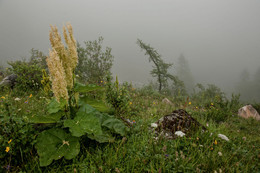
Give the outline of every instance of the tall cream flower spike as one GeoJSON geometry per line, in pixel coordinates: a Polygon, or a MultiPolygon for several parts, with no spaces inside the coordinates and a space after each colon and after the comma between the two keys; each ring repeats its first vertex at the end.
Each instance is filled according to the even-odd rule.
{"type": "Polygon", "coordinates": [[[56,98],[59,101],[61,97],[66,99],[67,101],[68,99],[68,90],[72,89],[73,85],[73,74],[78,62],[77,47],[76,41],[73,36],[73,32],[71,24],[67,23],[67,29],[69,34],[69,37],[67,34],[66,28],[64,25],[63,28],[63,34],[65,41],[67,45],[67,49],[62,42],[61,37],[56,26],[51,26],[50,34],[49,35],[52,48],[49,58],[47,60],[48,67],[50,71],[51,75],[52,83],[52,88],[56,98]]]}
{"type": "Polygon", "coordinates": [[[52,83],[52,88],[54,95],[59,102],[61,98],[62,98],[68,101],[69,95],[68,97],[67,84],[65,79],[65,75],[63,67],[60,59],[55,49],[49,51],[49,57],[46,59],[48,67],[50,72],[52,83]]]}

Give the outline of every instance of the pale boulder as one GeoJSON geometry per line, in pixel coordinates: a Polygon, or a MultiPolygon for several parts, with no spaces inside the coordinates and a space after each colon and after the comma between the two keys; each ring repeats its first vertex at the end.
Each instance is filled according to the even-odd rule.
{"type": "Polygon", "coordinates": [[[161,101],[164,103],[171,105],[173,105],[173,104],[169,99],[165,98],[161,101]]]}
{"type": "Polygon", "coordinates": [[[238,115],[241,117],[246,118],[246,119],[251,117],[259,121],[260,120],[260,116],[258,112],[252,107],[254,106],[248,105],[247,105],[243,107],[238,110],[238,115]]]}

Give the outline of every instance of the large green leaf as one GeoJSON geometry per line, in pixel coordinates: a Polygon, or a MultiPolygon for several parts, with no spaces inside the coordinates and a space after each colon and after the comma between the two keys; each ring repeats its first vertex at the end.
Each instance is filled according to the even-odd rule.
{"type": "Polygon", "coordinates": [[[103,134],[102,135],[88,134],[88,136],[89,138],[97,141],[101,143],[108,142],[114,142],[115,140],[114,136],[113,138],[113,133],[118,134],[122,135],[120,136],[125,136],[127,132],[128,131],[129,131],[128,127],[126,127],[124,123],[116,118],[116,117],[105,114],[99,114],[99,117],[102,123],[102,130],[103,134]]]}
{"type": "Polygon", "coordinates": [[[99,135],[90,134],[86,135],[89,136],[87,137],[93,140],[95,140],[100,143],[110,142],[111,143],[115,141],[115,139],[112,135],[108,130],[104,130],[103,128],[103,134],[99,135]]]}
{"type": "Polygon", "coordinates": [[[87,104],[82,104],[76,115],[76,117],[72,120],[65,120],[64,123],[64,127],[69,127],[69,129],[73,136],[79,137],[86,134],[89,138],[97,141],[101,143],[106,142],[113,142],[114,140],[113,133],[118,134],[122,136],[126,135],[126,133],[128,129],[124,124],[124,123],[119,120],[115,117],[98,111],[94,108],[91,106],[87,104]]]}
{"type": "Polygon", "coordinates": [[[57,102],[55,98],[52,98],[52,99],[48,105],[47,106],[48,113],[46,115],[42,115],[38,116],[39,115],[33,115],[28,117],[29,121],[29,122],[34,123],[55,123],[59,121],[61,117],[65,114],[64,112],[67,101],[63,99],[60,100],[60,102],[57,102]]]}
{"type": "Polygon", "coordinates": [[[87,97],[88,96],[83,96],[85,97],[81,97],[79,100],[79,105],[83,105],[88,104],[92,106],[92,107],[101,112],[110,113],[114,111],[114,110],[107,106],[103,101],[87,97]]]}
{"type": "Polygon", "coordinates": [[[74,91],[78,92],[82,92],[82,93],[98,90],[103,89],[103,87],[97,85],[91,84],[86,85],[79,83],[75,83],[74,91]]]}
{"type": "Polygon", "coordinates": [[[122,121],[121,121],[113,116],[110,116],[105,114],[102,116],[106,116],[106,117],[102,123],[102,126],[106,127],[112,131],[113,132],[117,134],[120,134],[121,136],[125,136],[127,131],[129,130],[122,121]]]}
{"type": "Polygon", "coordinates": [[[30,116],[28,118],[30,123],[55,123],[59,121],[60,119],[64,114],[64,112],[62,111],[60,111],[55,113],[44,115],[39,115],[41,116],[36,115],[30,116]]]}
{"type": "Polygon", "coordinates": [[[85,105],[80,108],[75,117],[73,120],[65,120],[64,123],[64,127],[69,127],[69,129],[73,136],[79,137],[86,134],[90,134],[101,135],[102,133],[101,122],[99,117],[98,114],[102,114],[101,113],[97,111],[92,107],[89,105],[85,105]]]}
{"type": "Polygon", "coordinates": [[[65,99],[61,99],[60,102],[56,101],[55,97],[54,99],[53,97],[52,99],[49,104],[48,103],[47,109],[50,114],[59,112],[60,110],[64,110],[65,106],[66,106],[67,102],[65,99]]]}
{"type": "Polygon", "coordinates": [[[78,155],[78,154],[80,150],[80,145],[79,140],[77,137],[71,136],[72,135],[65,132],[65,131],[59,128],[54,128],[52,129],[46,130],[39,134],[37,138],[37,142],[36,147],[38,154],[40,157],[40,166],[48,166],[54,160],[62,159],[63,155],[65,159],[71,159],[78,155]]]}

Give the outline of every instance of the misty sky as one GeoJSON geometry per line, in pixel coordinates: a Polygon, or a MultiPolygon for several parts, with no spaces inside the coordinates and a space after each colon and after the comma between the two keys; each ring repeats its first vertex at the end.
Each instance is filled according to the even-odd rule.
{"type": "Polygon", "coordinates": [[[242,70],[247,68],[252,75],[260,65],[260,0],[155,0],[51,0],[0,0],[0,56],[2,64],[7,60],[13,60],[30,56],[29,52],[31,48],[39,49],[47,54],[50,47],[48,36],[50,24],[57,25],[60,30],[65,22],[69,21],[73,25],[75,39],[80,42],[97,39],[100,35],[104,37],[104,46],[108,46],[112,48],[112,53],[115,57],[113,71],[121,80],[146,83],[151,79],[149,72],[152,64],[148,64],[148,59],[141,50],[136,43],[138,38],[149,44],[153,47],[162,55],[166,62],[176,62],[182,52],[188,61],[196,82],[209,83],[214,83],[231,91],[234,83],[239,77],[242,70]]]}

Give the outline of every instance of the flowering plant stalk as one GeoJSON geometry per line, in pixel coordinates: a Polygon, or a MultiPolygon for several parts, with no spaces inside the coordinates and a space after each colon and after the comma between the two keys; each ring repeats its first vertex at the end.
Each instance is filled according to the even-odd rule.
{"type": "Polygon", "coordinates": [[[64,46],[59,33],[57,27],[51,26],[50,36],[50,40],[52,48],[47,59],[47,63],[49,70],[52,83],[52,90],[54,94],[54,98],[50,102],[47,108],[49,114],[43,117],[37,117],[34,122],[37,123],[56,123],[56,126],[50,128],[40,133],[37,138],[36,148],[39,155],[41,166],[48,166],[53,160],[57,160],[63,157],[66,159],[71,159],[77,156],[80,150],[80,136],[86,136],[91,139],[101,142],[113,142],[115,138],[111,135],[114,133],[124,136],[128,130],[124,123],[112,116],[105,113],[107,112],[111,112],[109,107],[101,101],[97,100],[89,99],[87,93],[91,91],[100,90],[104,89],[100,86],[94,85],[87,85],[81,84],[75,81],[75,71],[78,61],[76,42],[73,36],[72,28],[70,24],[63,27],[63,34],[67,47],[64,46]],[[66,27],[68,31],[67,35],[66,27]]]}

